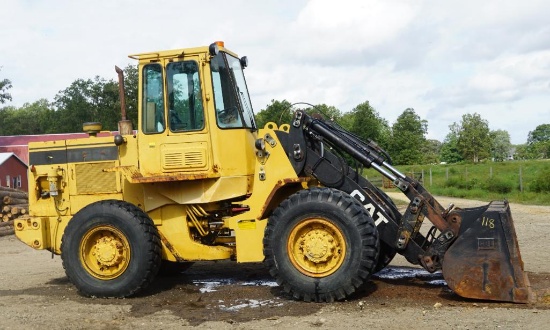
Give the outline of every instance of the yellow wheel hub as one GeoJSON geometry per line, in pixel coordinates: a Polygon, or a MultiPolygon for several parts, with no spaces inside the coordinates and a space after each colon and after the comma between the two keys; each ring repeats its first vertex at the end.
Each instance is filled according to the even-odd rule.
{"type": "Polygon", "coordinates": [[[346,247],[344,237],[340,229],[330,221],[322,218],[310,218],[301,222],[292,229],[287,245],[287,251],[293,265],[303,274],[314,277],[325,277],[335,272],[342,264],[345,257],[346,247]]]}
{"type": "Polygon", "coordinates": [[[106,225],[104,226],[96,227],[86,233],[81,241],[80,248],[80,252],[81,262],[89,274],[99,279],[106,280],[113,279],[119,276],[125,271],[129,264],[130,260],[130,247],[127,239],[123,233],[116,228],[111,226],[106,225]]]}

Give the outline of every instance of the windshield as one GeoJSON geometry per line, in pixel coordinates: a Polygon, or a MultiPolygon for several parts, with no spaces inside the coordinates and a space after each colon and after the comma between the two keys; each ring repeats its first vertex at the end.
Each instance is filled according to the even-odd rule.
{"type": "Polygon", "coordinates": [[[215,102],[217,123],[220,128],[248,128],[255,129],[256,125],[254,119],[253,111],[241,64],[239,59],[225,53],[220,52],[218,55],[214,56],[211,62],[212,76],[212,80],[214,88],[214,96],[215,102]]]}

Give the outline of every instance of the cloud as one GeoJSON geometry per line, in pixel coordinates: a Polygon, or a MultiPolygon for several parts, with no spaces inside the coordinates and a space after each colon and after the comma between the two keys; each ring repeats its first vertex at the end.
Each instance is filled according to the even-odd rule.
{"type": "Polygon", "coordinates": [[[477,112],[487,119],[492,129],[509,129],[513,143],[524,143],[528,133],[550,116],[550,78],[550,24],[546,16],[550,9],[550,2],[539,0],[523,1],[421,0],[417,1],[379,0],[352,1],[304,0],[224,1],[192,2],[161,0],[153,3],[143,0],[130,1],[8,0],[2,4],[2,13],[10,13],[0,23],[0,57],[1,75],[13,81],[12,95],[16,106],[42,98],[52,100],[55,94],[77,79],[98,76],[115,80],[114,65],[123,66],[134,61],[127,59],[128,54],[165,49],[207,45],[216,40],[224,40],[228,48],[250,58],[250,66],[246,72],[253,103],[257,112],[275,99],[329,104],[346,112],[367,99],[391,125],[405,108],[412,107],[424,119],[428,120],[430,138],[443,139],[451,122],[460,121],[462,114],[477,112]]]}
{"type": "Polygon", "coordinates": [[[425,98],[434,100],[439,107],[450,107],[465,108],[472,105],[487,104],[512,103],[527,98],[547,95],[549,91],[550,75],[550,50],[541,51],[518,55],[504,55],[492,61],[477,64],[475,71],[464,79],[455,83],[454,85],[437,87],[426,93],[425,98]]]}
{"type": "Polygon", "coordinates": [[[414,6],[409,2],[358,1],[344,0],[335,5],[333,1],[323,0],[314,0],[307,3],[305,7],[301,10],[295,22],[290,25],[289,30],[295,46],[292,50],[293,55],[300,61],[325,65],[333,65],[353,63],[362,63],[369,64],[381,59],[380,54],[375,48],[380,47],[385,47],[400,34],[416,15],[414,6]]]}

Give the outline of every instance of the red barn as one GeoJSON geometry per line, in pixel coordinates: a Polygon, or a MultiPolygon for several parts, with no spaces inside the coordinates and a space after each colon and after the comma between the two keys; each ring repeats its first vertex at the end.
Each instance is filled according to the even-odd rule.
{"type": "Polygon", "coordinates": [[[13,188],[22,190],[23,191],[28,191],[27,170],[28,166],[13,152],[2,152],[0,155],[0,186],[13,188]]]}

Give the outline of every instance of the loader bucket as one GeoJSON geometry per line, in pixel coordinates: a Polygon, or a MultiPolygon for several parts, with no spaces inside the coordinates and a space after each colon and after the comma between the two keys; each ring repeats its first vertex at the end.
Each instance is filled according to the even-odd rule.
{"type": "Polygon", "coordinates": [[[461,218],[461,222],[458,237],[445,253],[442,268],[443,275],[448,285],[454,292],[463,297],[477,299],[503,301],[518,303],[529,303],[533,298],[529,281],[523,267],[515,230],[508,203],[504,201],[493,201],[487,206],[457,211],[461,218]]]}

